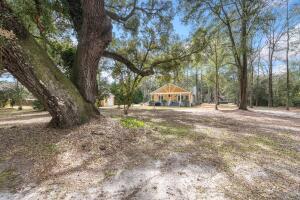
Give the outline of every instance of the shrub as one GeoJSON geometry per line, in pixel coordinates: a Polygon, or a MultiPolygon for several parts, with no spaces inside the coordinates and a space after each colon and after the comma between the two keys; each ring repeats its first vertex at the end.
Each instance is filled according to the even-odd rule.
{"type": "Polygon", "coordinates": [[[167,100],[163,99],[162,102],[163,106],[167,106],[168,102],[167,100]]]}
{"type": "Polygon", "coordinates": [[[32,106],[34,110],[39,110],[40,111],[45,110],[44,106],[41,101],[37,100],[35,100],[32,102],[32,106]]]}
{"type": "Polygon", "coordinates": [[[155,104],[156,103],[152,100],[150,101],[149,102],[149,106],[154,106],[155,104]]]}
{"type": "Polygon", "coordinates": [[[293,99],[293,103],[295,107],[300,107],[300,97],[296,97],[293,99]]]}
{"type": "Polygon", "coordinates": [[[122,118],[121,120],[121,124],[123,127],[130,128],[140,128],[145,126],[145,123],[142,121],[134,118],[126,117],[127,118],[122,118]]]}

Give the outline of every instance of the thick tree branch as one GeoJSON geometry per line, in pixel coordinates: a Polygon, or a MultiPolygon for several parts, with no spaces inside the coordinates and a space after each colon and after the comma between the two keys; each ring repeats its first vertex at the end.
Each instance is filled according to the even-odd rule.
{"type": "Polygon", "coordinates": [[[152,68],[144,70],[141,70],[136,67],[133,63],[123,56],[119,54],[113,52],[105,51],[104,51],[103,55],[104,57],[109,58],[124,64],[128,68],[133,72],[142,76],[148,76],[154,74],[154,72],[152,68]]]}
{"type": "Polygon", "coordinates": [[[82,10],[81,1],[79,0],[67,0],[68,3],[69,13],[74,26],[74,28],[78,35],[79,35],[81,28],[81,26],[83,21],[82,14],[82,10]]]}
{"type": "Polygon", "coordinates": [[[113,20],[119,22],[125,22],[131,17],[134,15],[137,7],[136,8],[137,2],[137,0],[135,0],[133,3],[133,7],[130,13],[126,16],[120,16],[113,12],[108,10],[106,10],[106,14],[113,20]]]}
{"type": "Polygon", "coordinates": [[[196,49],[191,51],[191,52],[178,56],[170,58],[154,61],[151,65],[150,64],[151,68],[154,68],[158,66],[159,65],[172,62],[173,61],[179,61],[187,58],[196,53],[197,53],[201,52],[204,48],[205,45],[202,46],[204,47],[198,48],[196,49]]]}

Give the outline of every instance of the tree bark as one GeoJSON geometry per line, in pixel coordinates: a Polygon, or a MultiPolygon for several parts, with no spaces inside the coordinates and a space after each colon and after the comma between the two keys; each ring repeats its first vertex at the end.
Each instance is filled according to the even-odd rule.
{"type": "Polygon", "coordinates": [[[22,110],[23,109],[22,104],[23,104],[23,100],[22,97],[23,99],[22,94],[22,86],[19,85],[19,81],[16,81],[16,86],[17,96],[18,110],[22,110]]]}
{"type": "Polygon", "coordinates": [[[259,54],[257,70],[257,74],[256,85],[257,90],[256,88],[256,108],[259,104],[258,99],[259,98],[258,91],[259,87],[259,83],[260,69],[261,57],[261,53],[260,55],[261,51],[259,54]]]}
{"type": "Polygon", "coordinates": [[[78,2],[74,5],[70,4],[75,2],[71,0],[69,1],[70,13],[72,13],[73,21],[78,33],[78,44],[74,68],[72,80],[76,85],[80,92],[87,102],[94,103],[96,98],[97,92],[97,70],[100,58],[101,58],[105,49],[112,40],[112,27],[111,20],[107,17],[104,6],[104,0],[93,0],[85,1],[81,4],[82,20],[78,18],[75,14],[80,15],[81,13],[73,13],[80,9],[76,8],[78,2]]]}
{"type": "Polygon", "coordinates": [[[208,98],[207,99],[208,103],[211,103],[211,95],[210,86],[208,86],[208,92],[207,96],[208,98]]]}
{"type": "Polygon", "coordinates": [[[273,63],[273,55],[274,49],[272,44],[270,44],[269,51],[269,70],[268,87],[268,107],[273,107],[273,83],[272,79],[273,63]]]}
{"type": "Polygon", "coordinates": [[[250,108],[253,108],[253,96],[254,84],[253,80],[254,82],[254,69],[253,62],[251,62],[251,67],[250,65],[251,69],[251,73],[250,88],[250,108]]]}
{"type": "Polygon", "coordinates": [[[202,70],[201,68],[200,75],[200,103],[202,104],[204,102],[203,93],[203,80],[202,82],[203,79],[203,75],[202,70]]]}
{"type": "MultiPolygon", "coordinates": [[[[241,38],[242,64],[240,67],[240,72],[239,76],[240,82],[240,100],[239,109],[246,110],[247,110],[247,63],[248,65],[247,56],[248,52],[247,43],[247,22],[244,9],[243,10],[242,23],[241,38]]],[[[245,4],[245,1],[242,3],[245,4]]],[[[244,4],[243,8],[245,7],[245,5],[244,4]]]]}
{"type": "Polygon", "coordinates": [[[219,72],[218,66],[219,62],[218,57],[218,52],[217,45],[215,42],[214,47],[215,59],[214,63],[215,61],[215,110],[218,110],[219,99],[218,94],[219,80],[219,76],[218,72],[219,72]]]}
{"type": "Polygon", "coordinates": [[[196,67],[195,80],[195,84],[196,86],[195,91],[196,89],[195,99],[195,103],[198,104],[199,102],[199,90],[198,75],[198,67],[196,67]]]}
{"type": "Polygon", "coordinates": [[[215,78],[216,79],[215,82],[215,110],[218,110],[219,98],[219,94],[218,96],[219,90],[219,77],[218,70],[219,72],[218,67],[218,65],[216,65],[215,68],[216,72],[214,73],[216,73],[215,78]]]}
{"type": "Polygon", "coordinates": [[[287,87],[286,96],[286,110],[289,110],[289,98],[290,100],[289,93],[290,89],[289,82],[289,42],[290,38],[289,29],[289,0],[287,0],[286,8],[287,10],[286,9],[287,14],[286,12],[287,28],[287,42],[286,59],[286,74],[287,72],[286,79],[286,89],[287,87]]]}
{"type": "Polygon", "coordinates": [[[2,28],[6,31],[11,31],[13,37],[7,37],[0,35],[5,41],[4,45],[1,48],[1,56],[4,67],[13,75],[31,92],[41,101],[52,116],[51,124],[54,126],[64,128],[84,123],[97,113],[97,112],[93,105],[86,102],[82,97],[74,85],[62,74],[49,57],[46,51],[40,47],[23,25],[17,18],[12,11],[3,0],[0,0],[0,16],[3,21],[2,28]]]}

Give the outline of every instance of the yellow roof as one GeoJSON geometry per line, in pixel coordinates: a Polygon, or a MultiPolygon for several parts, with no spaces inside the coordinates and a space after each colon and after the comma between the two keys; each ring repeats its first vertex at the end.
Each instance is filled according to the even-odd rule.
{"type": "Polygon", "coordinates": [[[191,92],[187,90],[173,84],[169,84],[171,83],[167,84],[150,93],[151,94],[174,94],[187,93],[191,93],[191,92]]]}

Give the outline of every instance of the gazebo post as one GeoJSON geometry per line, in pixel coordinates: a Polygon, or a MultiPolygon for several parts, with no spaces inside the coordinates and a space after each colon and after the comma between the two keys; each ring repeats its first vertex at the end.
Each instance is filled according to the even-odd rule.
{"type": "Polygon", "coordinates": [[[180,96],[179,107],[181,107],[181,93],[179,94],[180,96]]]}

